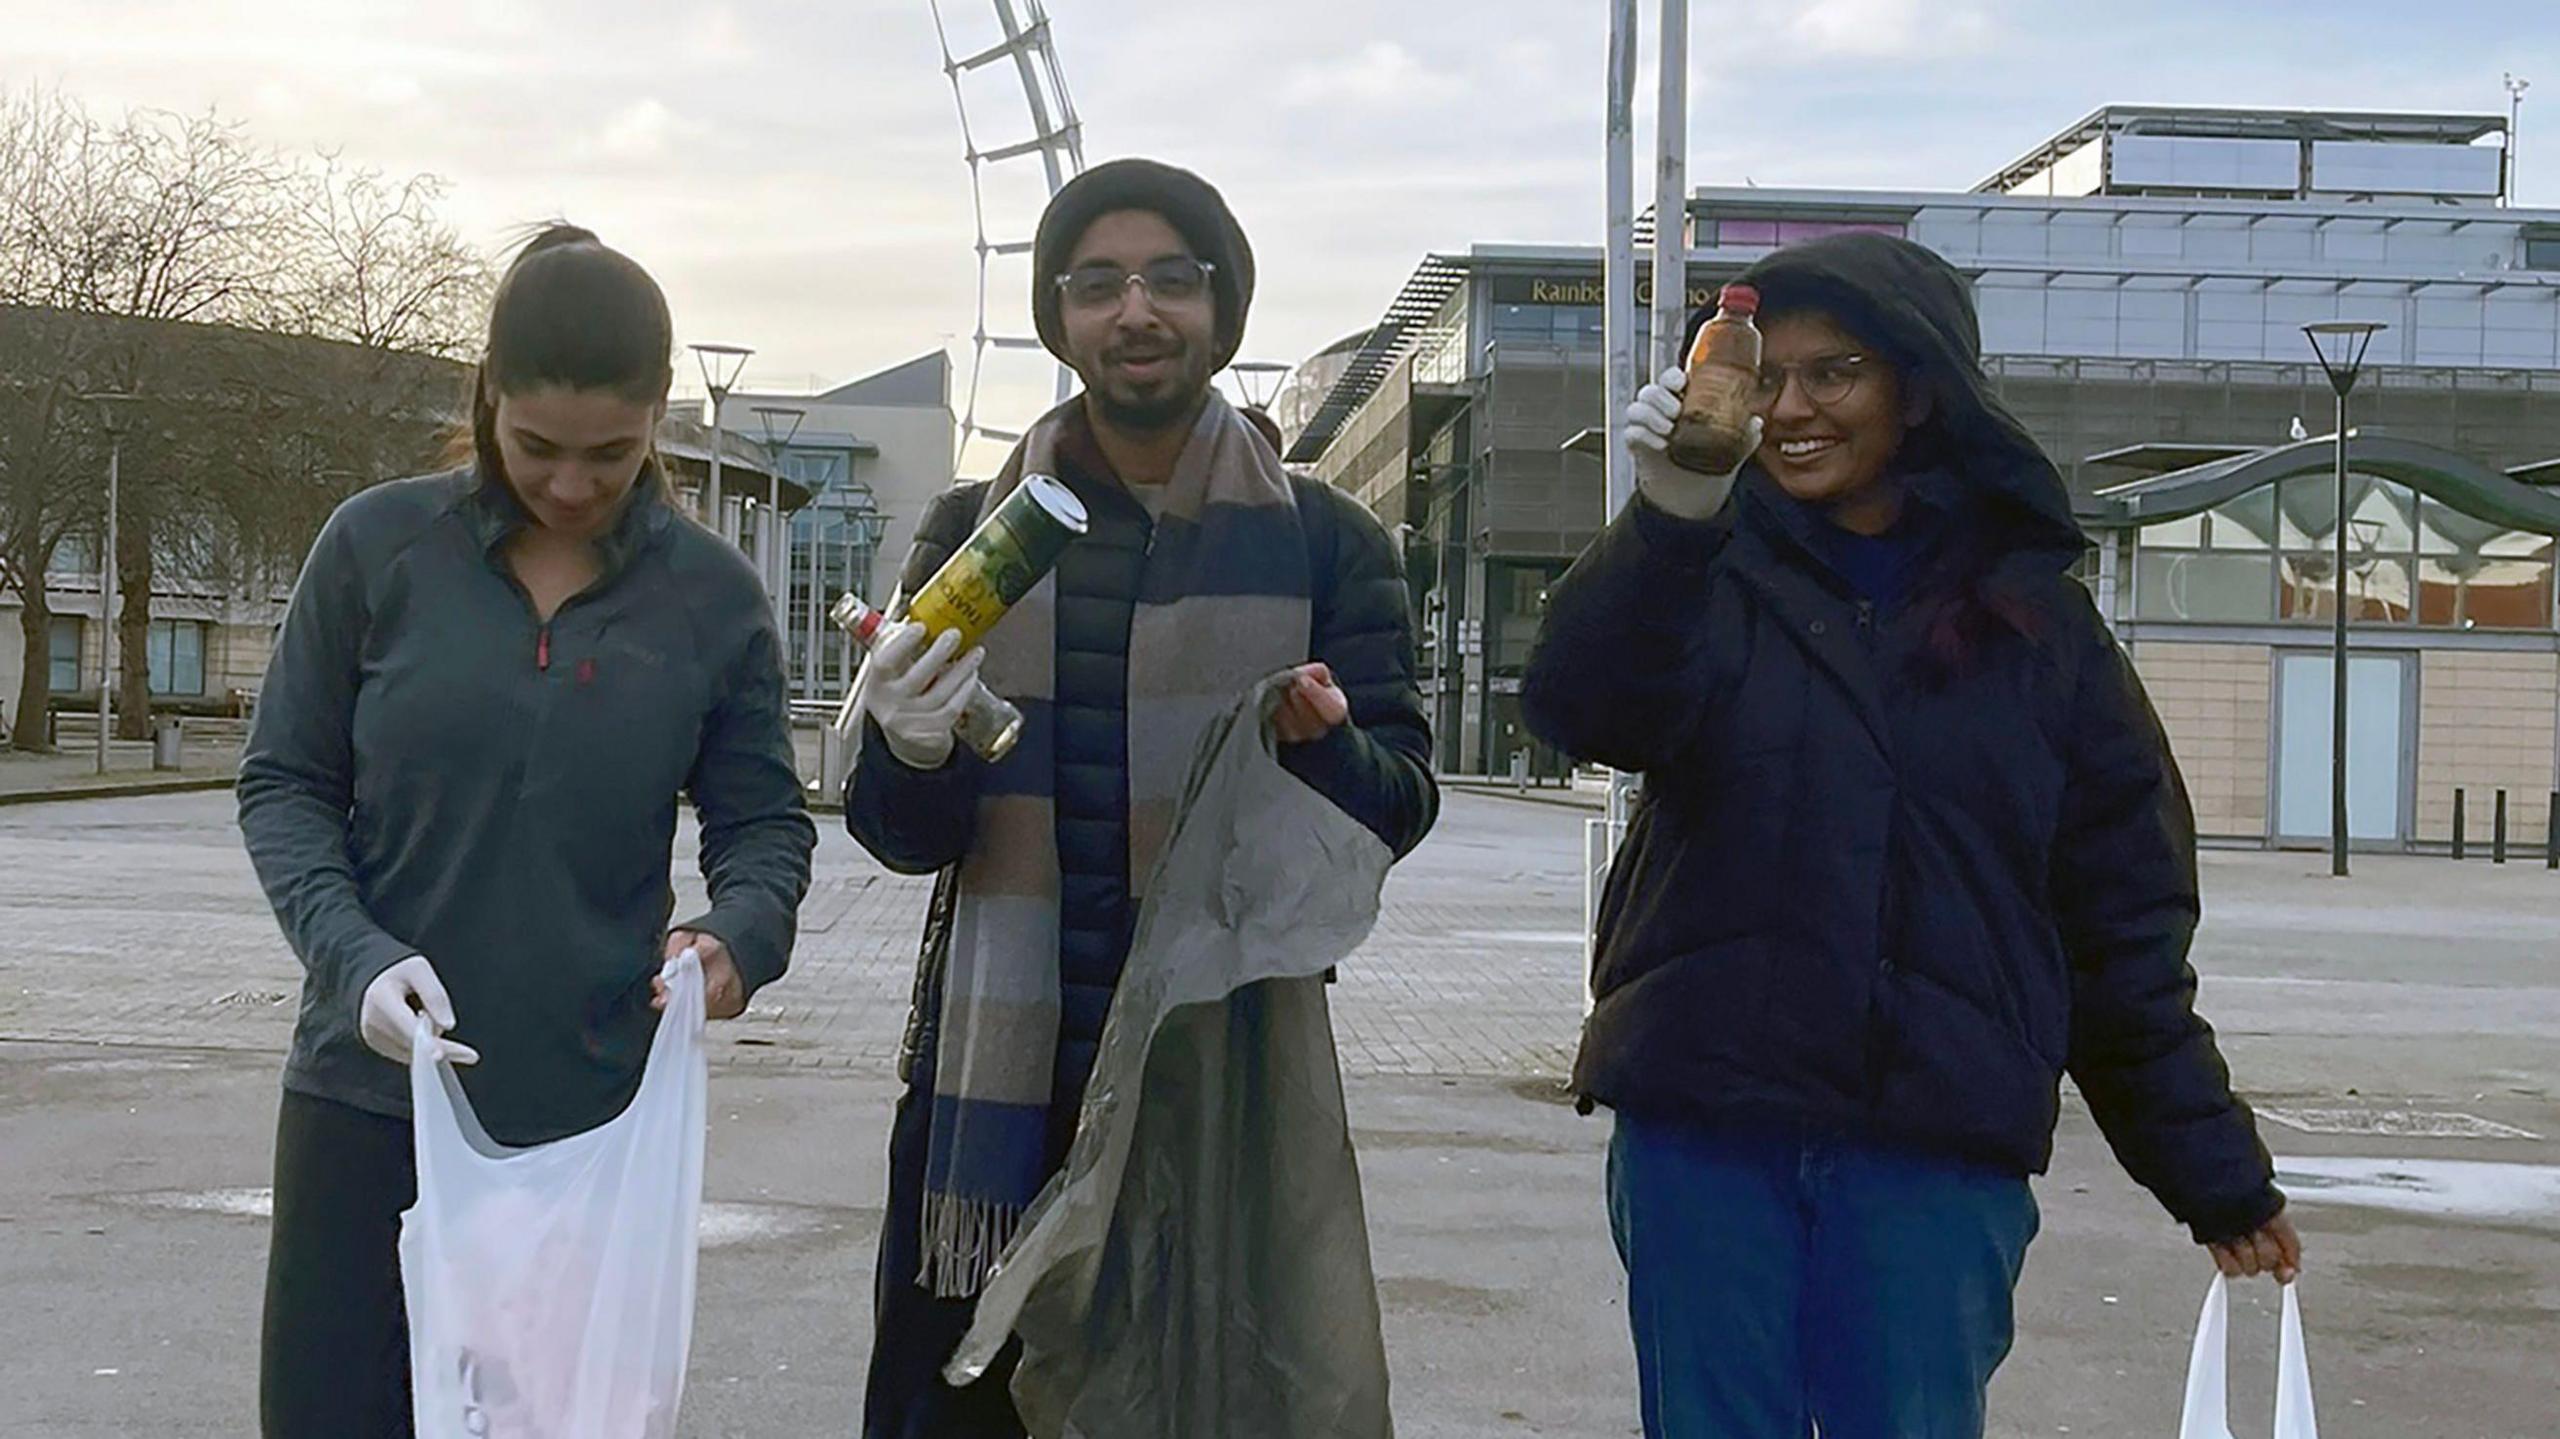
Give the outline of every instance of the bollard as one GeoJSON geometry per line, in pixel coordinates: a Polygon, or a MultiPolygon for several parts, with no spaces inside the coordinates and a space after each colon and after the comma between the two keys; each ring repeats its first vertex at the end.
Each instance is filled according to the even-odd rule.
{"type": "Polygon", "coordinates": [[[2467,790],[2458,786],[2454,791],[2452,857],[2456,862],[2464,861],[2467,853],[2467,790]]]}
{"type": "Polygon", "coordinates": [[[1511,757],[1511,776],[1517,791],[1524,794],[1529,790],[1529,753],[1525,748],[1513,750],[1511,757]]]}
{"type": "Polygon", "coordinates": [[[2546,812],[2546,869],[2560,871],[2560,791],[2553,791],[2550,796],[2550,805],[2546,812]]]}
{"type": "Polygon", "coordinates": [[[2493,839],[2493,864],[2506,865],[2508,857],[2508,792],[2502,788],[2496,791],[2495,806],[2495,821],[2493,839]]]}

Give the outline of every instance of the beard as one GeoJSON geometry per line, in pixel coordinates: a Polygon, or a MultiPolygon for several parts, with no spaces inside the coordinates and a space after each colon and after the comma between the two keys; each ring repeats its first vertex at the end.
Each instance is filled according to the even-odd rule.
{"type": "Polygon", "coordinates": [[[1170,356],[1175,361],[1170,373],[1151,383],[1132,383],[1112,378],[1108,364],[1118,356],[1107,356],[1097,376],[1087,376],[1087,389],[1101,417],[1115,428],[1133,434],[1159,434],[1188,422],[1197,412],[1210,387],[1212,380],[1196,350],[1186,347],[1170,356]]]}

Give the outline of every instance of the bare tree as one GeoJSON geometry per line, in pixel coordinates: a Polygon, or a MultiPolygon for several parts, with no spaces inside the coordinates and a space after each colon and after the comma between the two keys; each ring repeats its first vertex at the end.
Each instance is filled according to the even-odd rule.
{"type": "Polygon", "coordinates": [[[447,188],[440,178],[425,174],[394,182],[372,168],[349,168],[335,154],[324,154],[318,166],[298,177],[292,325],[303,333],[346,340],[372,348],[459,358],[475,350],[493,281],[490,264],[434,213],[447,188]]]}
{"type": "Polygon", "coordinates": [[[19,597],[23,669],[9,728],[10,744],[21,750],[47,749],[52,612],[45,577],[59,548],[86,519],[95,484],[82,482],[98,452],[90,442],[94,420],[81,402],[88,338],[77,318],[61,311],[0,308],[0,591],[19,597]]]}
{"type": "Polygon", "coordinates": [[[289,170],[272,151],[254,144],[243,129],[210,113],[196,117],[137,110],[114,122],[99,121],[69,98],[31,95],[24,105],[40,142],[26,209],[13,227],[28,250],[33,290],[18,299],[81,311],[148,318],[253,324],[272,323],[288,265],[289,170]]]}
{"type": "Polygon", "coordinates": [[[147,735],[153,584],[165,572],[192,578],[298,558],[327,511],[320,496],[383,471],[344,463],[313,465],[302,435],[336,429],[331,449],[382,449],[416,465],[420,413],[442,408],[448,396],[417,393],[430,371],[390,362],[411,353],[453,357],[470,350],[491,283],[489,265],[433,213],[444,184],[428,175],[397,182],[329,156],[297,165],[211,112],[195,118],[141,110],[104,122],[67,97],[32,89],[0,96],[0,301],[64,323],[22,326],[0,355],[0,585],[21,597],[25,665],[15,742],[42,744],[50,636],[44,577],[55,550],[72,535],[103,541],[103,452],[73,396],[108,388],[138,395],[127,440],[118,540],[121,733],[147,735]],[[350,341],[385,359],[381,364],[307,363],[264,339],[280,333],[350,341]],[[238,327],[197,344],[150,322],[238,327]],[[307,383],[317,375],[348,384],[345,394],[307,383]]]}
{"type": "Polygon", "coordinates": [[[41,246],[37,220],[58,181],[56,158],[78,141],[72,132],[88,124],[86,114],[42,91],[32,88],[0,95],[0,303],[35,304],[52,295],[50,257],[41,246]]]}

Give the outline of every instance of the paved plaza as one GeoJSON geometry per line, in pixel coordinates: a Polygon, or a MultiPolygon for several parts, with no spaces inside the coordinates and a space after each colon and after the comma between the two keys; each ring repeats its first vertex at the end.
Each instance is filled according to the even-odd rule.
{"type": "MultiPolygon", "coordinates": [[[[2312,1254],[2304,1294],[2324,1421],[2337,1436],[2544,1436],[2560,1428],[2560,1094],[2560,877],[2533,867],[2372,858],[2341,885],[2311,855],[2209,854],[2204,1002],[2284,1161],[2312,1254]]],[[[0,1435],[242,1435],[254,1430],[254,1354],[275,1079],[299,978],[241,856],[227,793],[30,804],[0,815],[0,1283],[14,1302],[0,1308],[0,1435]]],[[[1580,813],[1566,806],[1453,794],[1440,833],[1395,876],[1382,925],[1332,995],[1366,1182],[1403,1434],[1624,1436],[1637,1432],[1621,1297],[1599,1197],[1605,1119],[1580,1119],[1557,1099],[1580,1019],[1580,813]]],[[[709,1208],[688,1435],[848,1434],[859,1391],[891,1069],[911,974],[924,886],[880,871],[836,828],[826,833],[791,975],[715,1038],[709,1208]]],[[[1994,1393],[1994,1434],[2168,1436],[2206,1263],[2113,1165],[2076,1104],[2041,1196],[2046,1222],[2020,1299],[2020,1347],[1994,1393]]],[[[2265,1432],[2273,1294],[2255,1289],[2234,1310],[2244,1363],[2237,1432],[2265,1432]]]]}

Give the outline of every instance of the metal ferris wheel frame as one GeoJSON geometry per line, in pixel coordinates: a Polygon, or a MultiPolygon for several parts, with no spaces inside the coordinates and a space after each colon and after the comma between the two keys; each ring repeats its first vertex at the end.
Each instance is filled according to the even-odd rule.
{"type": "MultiPolygon", "coordinates": [[[[990,326],[991,273],[999,260],[1029,258],[1038,216],[991,216],[988,177],[992,168],[1039,161],[1049,196],[1084,169],[1082,131],[1052,41],[1052,26],[1041,0],[988,0],[1002,39],[967,56],[953,53],[943,0],[929,0],[957,112],[970,176],[977,262],[976,308],[967,396],[961,418],[961,454],[979,438],[1010,445],[1021,438],[1021,429],[988,424],[980,409],[989,358],[1001,353],[1042,351],[1038,338],[990,326]],[[1007,117],[1002,131],[973,118],[965,78],[971,73],[1010,61],[1024,100],[1024,117],[1007,117]],[[982,144],[981,133],[1006,135],[1002,143],[982,144]]],[[[1062,401],[1072,392],[1072,373],[1060,364],[1054,370],[1055,396],[1062,401]]]]}

